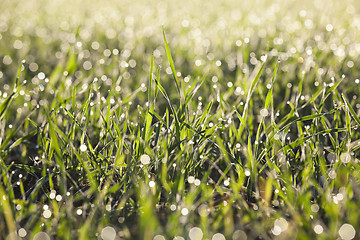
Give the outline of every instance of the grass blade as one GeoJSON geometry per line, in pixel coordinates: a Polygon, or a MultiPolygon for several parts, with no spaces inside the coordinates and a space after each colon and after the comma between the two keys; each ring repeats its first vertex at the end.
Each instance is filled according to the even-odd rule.
{"type": "Polygon", "coordinates": [[[352,116],[359,126],[360,126],[360,120],[355,111],[352,107],[348,100],[347,99],[344,95],[345,94],[341,94],[344,104],[346,105],[350,112],[352,116]]]}
{"type": "Polygon", "coordinates": [[[179,81],[177,77],[177,72],[176,72],[174,64],[170,51],[166,37],[165,31],[163,28],[163,35],[165,46],[166,51],[168,60],[170,64],[170,66],[172,70],[173,76],[175,80],[177,89],[181,100],[182,101],[184,93],[181,93],[180,88],[179,81]]]}

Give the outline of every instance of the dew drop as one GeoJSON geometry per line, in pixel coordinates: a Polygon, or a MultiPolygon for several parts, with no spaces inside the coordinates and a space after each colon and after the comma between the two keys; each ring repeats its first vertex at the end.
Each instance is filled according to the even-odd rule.
{"type": "Polygon", "coordinates": [[[116,237],[116,232],[114,228],[110,226],[106,226],[108,227],[103,228],[101,232],[101,238],[104,240],[114,240],[116,237]]]}
{"type": "Polygon", "coordinates": [[[223,234],[219,233],[215,233],[212,238],[212,240],[226,240],[225,236],[223,234]]]}
{"type": "Polygon", "coordinates": [[[85,152],[87,150],[87,146],[83,144],[80,146],[80,151],[85,152]]]}
{"type": "Polygon", "coordinates": [[[33,238],[33,240],[50,240],[50,238],[48,234],[44,232],[39,232],[35,234],[33,238]]]}
{"type": "Polygon", "coordinates": [[[191,228],[189,232],[189,236],[191,240],[201,240],[203,237],[203,233],[201,229],[197,227],[192,227],[194,228],[191,228]]]}
{"type": "Polygon", "coordinates": [[[341,239],[345,240],[349,240],[354,239],[354,238],[356,234],[356,232],[353,226],[350,224],[344,223],[346,224],[343,224],[340,228],[338,232],[341,238],[341,239]]]}
{"type": "Polygon", "coordinates": [[[24,238],[27,234],[27,232],[24,228],[20,228],[18,231],[18,233],[19,237],[20,237],[24,238]]]}
{"type": "Polygon", "coordinates": [[[323,227],[319,224],[318,224],[314,226],[314,232],[317,234],[322,234],[323,232],[323,227]]]}
{"type": "Polygon", "coordinates": [[[181,213],[184,217],[185,216],[188,215],[189,211],[187,208],[182,208],[181,213]]]}
{"type": "Polygon", "coordinates": [[[142,155],[140,158],[140,162],[144,165],[146,165],[150,163],[150,157],[146,154],[142,155]]]}

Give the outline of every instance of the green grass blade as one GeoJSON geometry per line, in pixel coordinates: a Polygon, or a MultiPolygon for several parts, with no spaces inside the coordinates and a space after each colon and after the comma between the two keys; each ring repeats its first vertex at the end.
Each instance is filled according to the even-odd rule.
{"type": "Polygon", "coordinates": [[[184,93],[181,93],[180,88],[179,81],[177,77],[177,72],[176,72],[174,64],[170,51],[166,37],[165,31],[163,28],[163,35],[165,46],[166,51],[168,60],[170,64],[170,66],[172,70],[173,76],[175,80],[177,89],[181,100],[182,100],[184,93]]]}
{"type": "Polygon", "coordinates": [[[268,107],[273,100],[273,87],[275,82],[278,69],[279,65],[279,62],[277,62],[274,70],[271,82],[271,87],[266,97],[265,104],[265,108],[269,108],[268,107]]]}
{"type": "Polygon", "coordinates": [[[341,94],[344,104],[346,105],[350,112],[352,116],[359,126],[360,126],[360,120],[355,111],[347,99],[344,95],[345,94],[341,94]]]}
{"type": "MultiPolygon", "coordinates": [[[[252,82],[251,86],[248,92],[245,105],[243,110],[242,119],[246,121],[247,117],[248,106],[252,95],[256,85],[257,85],[258,82],[262,73],[265,64],[263,62],[260,69],[252,82]]],[[[244,128],[244,124],[240,125],[238,132],[238,136],[240,136],[244,128]]]]}

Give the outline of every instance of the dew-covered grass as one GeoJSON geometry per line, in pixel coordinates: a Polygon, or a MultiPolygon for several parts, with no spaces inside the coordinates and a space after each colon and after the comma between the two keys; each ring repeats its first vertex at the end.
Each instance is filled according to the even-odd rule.
{"type": "Polygon", "coordinates": [[[360,3],[351,0],[275,1],[193,1],[137,1],[2,0],[0,11],[0,239],[213,239],[360,239],[360,167],[359,162],[360,90],[360,3]]]}

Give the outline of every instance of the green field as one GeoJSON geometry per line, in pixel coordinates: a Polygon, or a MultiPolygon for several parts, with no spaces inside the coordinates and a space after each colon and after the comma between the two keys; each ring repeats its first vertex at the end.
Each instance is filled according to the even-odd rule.
{"type": "Polygon", "coordinates": [[[125,0],[121,1],[71,0],[1,0],[0,12],[0,240],[26,239],[37,240],[60,239],[146,239],[153,240],[176,239],[203,240],[278,239],[360,239],[360,100],[360,2],[355,0],[273,1],[198,0],[170,1],[125,0]]]}

